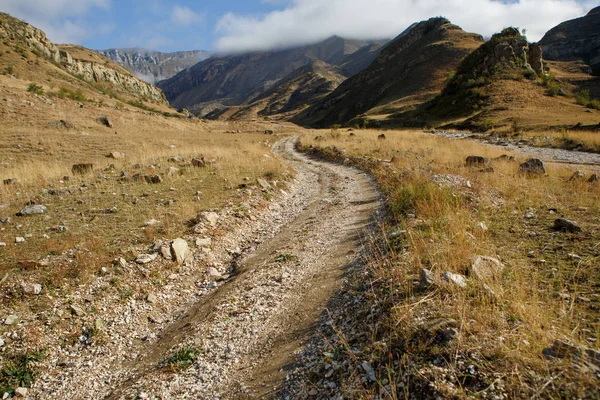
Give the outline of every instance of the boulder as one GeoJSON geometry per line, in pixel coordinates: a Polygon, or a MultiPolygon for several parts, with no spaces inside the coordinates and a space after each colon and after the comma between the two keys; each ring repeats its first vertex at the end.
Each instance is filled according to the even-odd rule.
{"type": "Polygon", "coordinates": [[[489,159],[479,156],[468,156],[466,159],[466,166],[469,167],[478,167],[483,166],[489,164],[489,159]]]}
{"type": "Polygon", "coordinates": [[[171,251],[171,246],[169,245],[162,245],[159,250],[160,252],[160,253],[164,259],[171,260],[173,259],[173,255],[171,251]]]}
{"type": "Polygon", "coordinates": [[[542,56],[543,51],[541,45],[537,43],[533,43],[529,45],[527,60],[530,66],[538,75],[544,73],[544,64],[542,56]]]}
{"type": "Polygon", "coordinates": [[[561,218],[554,220],[554,224],[553,229],[557,231],[564,231],[573,233],[582,231],[581,230],[581,228],[573,221],[567,219],[561,218]]]}
{"type": "Polygon", "coordinates": [[[497,259],[492,257],[486,256],[476,256],[470,268],[470,273],[478,279],[485,282],[493,281],[497,281],[501,279],[504,268],[504,265],[497,259]]]}
{"type": "Polygon", "coordinates": [[[520,165],[519,170],[520,173],[530,176],[538,176],[546,174],[545,164],[539,159],[529,159],[528,161],[520,165]]]}
{"type": "Polygon", "coordinates": [[[112,128],[113,126],[112,122],[105,116],[103,116],[96,119],[96,121],[100,124],[105,126],[109,128],[112,128]]]}
{"type": "Polygon", "coordinates": [[[181,238],[177,238],[171,242],[171,251],[174,261],[181,265],[185,260],[189,254],[190,250],[187,241],[181,238]]]}
{"type": "Polygon", "coordinates": [[[84,175],[93,172],[93,164],[89,163],[83,163],[79,164],[75,164],[73,165],[71,170],[74,176],[75,175],[84,175]]]}
{"type": "Polygon", "coordinates": [[[18,216],[25,216],[29,215],[42,214],[46,213],[47,209],[44,205],[39,205],[35,204],[37,205],[31,205],[24,208],[17,213],[18,216]]]}

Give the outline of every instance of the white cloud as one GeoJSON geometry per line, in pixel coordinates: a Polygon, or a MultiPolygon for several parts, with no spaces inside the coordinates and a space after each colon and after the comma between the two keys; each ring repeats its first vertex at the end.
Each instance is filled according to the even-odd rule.
{"type": "Polygon", "coordinates": [[[171,16],[171,22],[175,24],[180,27],[187,27],[195,23],[199,23],[203,18],[203,16],[197,14],[188,7],[180,6],[175,6],[172,11],[171,16]]]}
{"type": "Polygon", "coordinates": [[[493,0],[294,0],[288,7],[259,17],[239,15],[228,13],[221,18],[216,27],[216,32],[222,36],[215,43],[216,50],[224,53],[274,49],[318,41],[335,34],[343,37],[369,39],[395,37],[413,22],[424,20],[434,16],[444,16],[467,31],[479,33],[488,37],[506,27],[513,26],[527,29],[529,40],[538,41],[546,31],[563,21],[583,15],[593,7],[595,2],[587,0],[582,1],[570,0],[520,0],[508,2],[493,0]]]}
{"type": "Polygon", "coordinates": [[[95,32],[94,27],[91,27],[83,22],[80,17],[84,16],[91,10],[97,8],[102,9],[106,9],[110,8],[112,0],[0,0],[0,10],[21,19],[46,32],[49,38],[56,43],[79,43],[85,38],[95,32]]]}

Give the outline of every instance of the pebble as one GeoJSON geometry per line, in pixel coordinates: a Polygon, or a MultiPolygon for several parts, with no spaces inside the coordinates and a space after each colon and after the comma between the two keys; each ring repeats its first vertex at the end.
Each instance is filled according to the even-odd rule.
{"type": "Polygon", "coordinates": [[[24,237],[16,237],[15,239],[15,243],[24,243],[26,241],[24,237]]]}

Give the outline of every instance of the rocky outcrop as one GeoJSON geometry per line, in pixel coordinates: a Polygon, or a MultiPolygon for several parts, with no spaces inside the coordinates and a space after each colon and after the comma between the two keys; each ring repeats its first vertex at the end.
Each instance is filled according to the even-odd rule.
{"type": "Polygon", "coordinates": [[[544,49],[545,58],[549,60],[560,61],[573,61],[582,60],[590,66],[594,75],[600,75],[600,7],[596,7],[589,12],[586,16],[561,23],[546,33],[540,42],[544,49]]]}
{"type": "Polygon", "coordinates": [[[460,60],[484,42],[480,35],[465,32],[459,27],[452,24],[445,18],[433,18],[413,25],[382,49],[378,57],[365,69],[344,82],[331,94],[299,115],[294,122],[304,125],[320,127],[328,127],[334,124],[343,124],[374,107],[425,94],[430,98],[441,91],[446,74],[456,68],[460,60]]]}
{"type": "Polygon", "coordinates": [[[109,60],[98,55],[97,59],[81,59],[73,56],[69,50],[74,49],[76,53],[84,49],[87,54],[88,50],[77,46],[57,46],[49,40],[44,32],[5,13],[0,13],[0,40],[9,41],[22,48],[27,49],[57,65],[69,73],[75,75],[88,82],[106,82],[112,84],[116,90],[140,98],[146,98],[159,103],[168,103],[162,91],[153,85],[143,81],[117,66],[109,60]]]}
{"type": "Polygon", "coordinates": [[[143,49],[131,48],[133,49],[111,49],[99,51],[99,53],[127,69],[138,77],[148,82],[153,83],[170,78],[183,70],[211,57],[212,53],[208,51],[200,50],[166,53],[143,49]]]}

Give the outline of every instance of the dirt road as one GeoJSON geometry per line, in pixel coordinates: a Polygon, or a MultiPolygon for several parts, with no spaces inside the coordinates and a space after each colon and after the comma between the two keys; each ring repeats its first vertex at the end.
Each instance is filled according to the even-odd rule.
{"type": "Polygon", "coordinates": [[[130,398],[275,398],[287,373],[295,361],[297,354],[308,341],[334,292],[342,286],[345,270],[358,261],[363,236],[381,205],[374,183],[363,173],[347,167],[311,160],[293,150],[296,138],[284,138],[273,148],[273,152],[284,159],[297,173],[289,194],[270,206],[282,217],[272,221],[262,221],[264,233],[254,241],[258,246],[248,248],[234,263],[234,274],[216,289],[199,298],[156,334],[157,340],[132,344],[129,352],[140,355],[131,360],[114,357],[97,357],[85,368],[76,368],[67,376],[50,382],[45,393],[53,397],[113,399],[130,398]],[[198,357],[191,367],[175,375],[164,367],[164,360],[183,344],[198,348],[198,357]]]}

